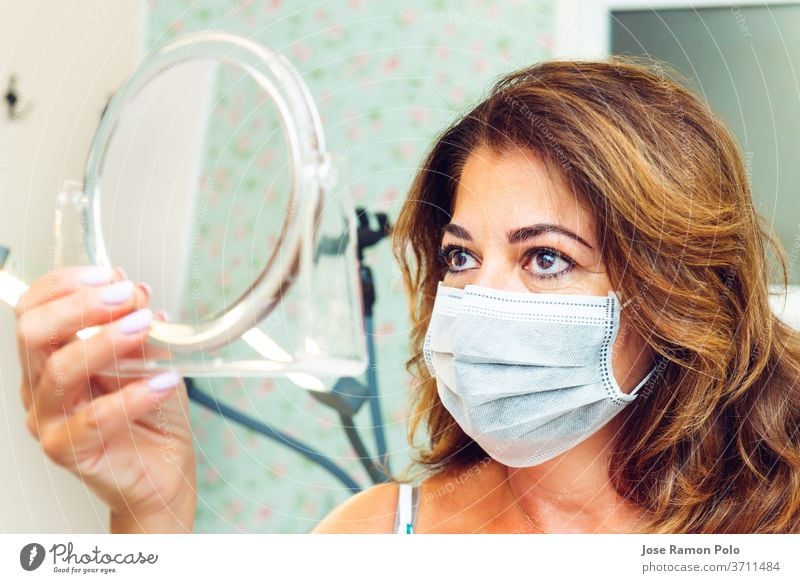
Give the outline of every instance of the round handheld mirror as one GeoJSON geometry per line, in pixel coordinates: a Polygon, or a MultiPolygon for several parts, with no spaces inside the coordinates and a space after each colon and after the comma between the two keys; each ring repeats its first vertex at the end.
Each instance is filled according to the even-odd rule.
{"type": "Polygon", "coordinates": [[[119,368],[132,374],[168,367],[194,375],[282,374],[305,370],[328,376],[354,376],[366,367],[355,246],[354,218],[346,189],[337,188],[336,170],[342,166],[327,154],[319,113],[302,79],[287,60],[258,43],[228,33],[206,32],[185,35],[150,53],[110,101],[102,117],[89,153],[84,184],[62,192],[56,225],[60,264],[81,263],[123,267],[131,280],[150,284],[152,309],[168,313],[167,321],[153,320],[145,353],[138,359],[126,359],[119,368]],[[77,248],[80,258],[66,257],[77,248]]]}

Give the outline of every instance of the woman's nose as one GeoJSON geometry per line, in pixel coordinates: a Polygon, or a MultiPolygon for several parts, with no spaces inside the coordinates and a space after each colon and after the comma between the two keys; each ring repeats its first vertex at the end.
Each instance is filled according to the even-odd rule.
{"type": "Polygon", "coordinates": [[[484,257],[484,260],[479,269],[475,270],[474,276],[470,279],[469,283],[483,287],[506,291],[525,292],[529,291],[521,277],[519,271],[514,264],[509,264],[501,259],[493,260],[494,259],[484,257]]]}

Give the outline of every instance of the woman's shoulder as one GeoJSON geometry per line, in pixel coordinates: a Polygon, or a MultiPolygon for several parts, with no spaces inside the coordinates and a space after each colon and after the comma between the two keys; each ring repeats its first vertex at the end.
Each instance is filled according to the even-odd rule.
{"type": "MultiPolygon", "coordinates": [[[[466,465],[441,469],[431,474],[421,481],[418,494],[420,522],[433,533],[439,529],[456,531],[466,527],[464,509],[469,508],[467,515],[475,514],[486,491],[496,482],[499,465],[488,459],[466,465]]],[[[313,529],[311,533],[394,533],[399,491],[399,482],[389,482],[372,486],[352,496],[336,507],[313,529]]]]}
{"type": "Polygon", "coordinates": [[[389,533],[393,531],[399,486],[398,482],[389,482],[372,486],[352,496],[333,509],[311,532],[320,534],[345,533],[362,533],[366,534],[389,533]]]}

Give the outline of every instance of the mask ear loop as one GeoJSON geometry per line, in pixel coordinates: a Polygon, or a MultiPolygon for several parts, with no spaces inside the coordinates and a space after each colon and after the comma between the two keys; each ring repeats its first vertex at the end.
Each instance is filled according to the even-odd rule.
{"type": "MultiPolygon", "coordinates": [[[[663,357],[658,356],[656,362],[652,368],[648,372],[645,376],[629,394],[632,397],[637,396],[641,388],[648,384],[655,371],[662,366],[663,357]]],[[[635,294],[621,304],[620,311],[630,304],[639,294],[635,294]]]]}

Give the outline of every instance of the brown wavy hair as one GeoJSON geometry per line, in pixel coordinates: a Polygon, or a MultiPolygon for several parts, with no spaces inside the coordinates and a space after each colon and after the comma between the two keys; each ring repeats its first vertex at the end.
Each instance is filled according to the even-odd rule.
{"type": "Polygon", "coordinates": [[[428,441],[415,461],[437,470],[473,463],[488,455],[462,431],[440,401],[421,352],[437,286],[444,274],[436,258],[443,227],[449,220],[460,172],[469,154],[481,145],[500,153],[520,146],[536,152],[550,169],[557,171],[594,214],[610,283],[627,297],[637,294],[630,312],[633,327],[660,358],[657,380],[623,411],[623,429],[615,442],[610,465],[611,480],[619,493],[645,510],[650,517],[641,532],[680,533],[800,533],[800,335],[776,318],[769,305],[769,280],[788,282],[785,253],[754,208],[743,156],[734,138],[708,106],[675,80],[675,73],[656,61],[617,57],[602,61],[546,61],[497,79],[486,99],[460,117],[438,137],[419,170],[393,230],[392,243],[410,299],[411,357],[405,365],[416,381],[409,433],[410,443],[424,424],[428,441]]]}

